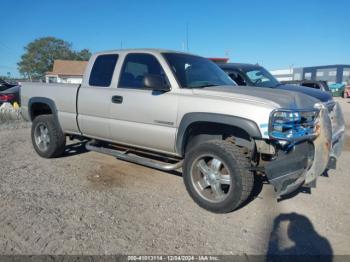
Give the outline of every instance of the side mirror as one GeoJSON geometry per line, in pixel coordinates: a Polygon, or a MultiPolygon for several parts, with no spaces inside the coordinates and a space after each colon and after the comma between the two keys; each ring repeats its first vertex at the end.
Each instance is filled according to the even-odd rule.
{"type": "Polygon", "coordinates": [[[144,76],[143,83],[146,88],[156,91],[166,91],[164,92],[170,91],[170,88],[168,84],[166,84],[165,78],[157,75],[149,74],[148,74],[144,76]]]}

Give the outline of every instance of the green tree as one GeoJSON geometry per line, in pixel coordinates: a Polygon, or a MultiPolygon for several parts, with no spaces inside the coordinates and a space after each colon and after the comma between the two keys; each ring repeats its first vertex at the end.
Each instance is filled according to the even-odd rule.
{"type": "Polygon", "coordinates": [[[88,61],[90,58],[92,54],[91,53],[88,49],[84,49],[80,51],[75,53],[75,59],[77,60],[84,61],[88,61]]]}
{"type": "Polygon", "coordinates": [[[38,79],[43,77],[45,73],[51,70],[53,66],[54,60],[58,59],[69,60],[87,60],[90,58],[91,54],[88,49],[84,49],[79,52],[75,52],[72,48],[71,44],[64,40],[53,37],[46,37],[37,39],[30,43],[25,47],[25,53],[22,55],[21,60],[18,64],[18,68],[20,73],[26,77],[32,79],[38,79]]]}

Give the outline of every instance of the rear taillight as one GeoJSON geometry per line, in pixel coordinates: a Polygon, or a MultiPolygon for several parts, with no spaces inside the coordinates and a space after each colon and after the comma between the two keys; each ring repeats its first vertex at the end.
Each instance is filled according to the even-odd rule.
{"type": "Polygon", "coordinates": [[[15,98],[15,95],[13,94],[0,94],[0,102],[8,102],[15,98]]]}

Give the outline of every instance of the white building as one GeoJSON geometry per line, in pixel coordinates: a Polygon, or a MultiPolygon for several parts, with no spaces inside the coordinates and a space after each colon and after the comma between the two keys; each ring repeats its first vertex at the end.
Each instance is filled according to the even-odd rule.
{"type": "Polygon", "coordinates": [[[271,70],[270,73],[277,78],[278,81],[288,81],[293,80],[293,68],[289,68],[291,69],[283,69],[275,70],[271,70]]]}
{"type": "Polygon", "coordinates": [[[65,83],[80,84],[82,81],[83,75],[88,62],[86,61],[82,61],[62,60],[55,60],[54,63],[52,72],[47,72],[45,76],[45,81],[48,83],[65,83]]]}

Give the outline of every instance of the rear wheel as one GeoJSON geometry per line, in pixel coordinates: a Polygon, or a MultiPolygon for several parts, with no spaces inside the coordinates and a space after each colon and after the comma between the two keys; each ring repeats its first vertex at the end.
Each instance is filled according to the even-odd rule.
{"type": "Polygon", "coordinates": [[[32,125],[31,136],[33,145],[36,152],[41,156],[45,158],[52,158],[57,157],[63,154],[65,148],[66,140],[65,136],[60,127],[54,115],[40,115],[34,119],[32,125]]]}
{"type": "Polygon", "coordinates": [[[213,140],[198,145],[185,156],[183,177],[186,188],[193,200],[200,206],[210,211],[217,213],[224,213],[232,211],[238,207],[247,199],[251,192],[253,187],[254,179],[253,173],[249,170],[250,162],[242,152],[240,148],[234,144],[227,141],[213,140]]]}

